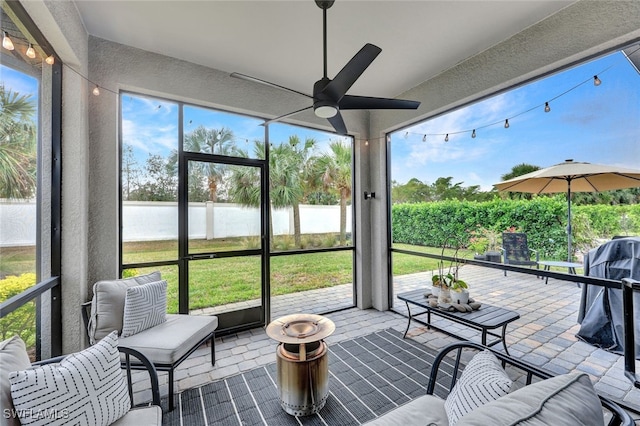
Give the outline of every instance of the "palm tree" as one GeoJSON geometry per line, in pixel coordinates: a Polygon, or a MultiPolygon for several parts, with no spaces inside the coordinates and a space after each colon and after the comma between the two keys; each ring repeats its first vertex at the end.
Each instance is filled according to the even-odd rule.
{"type": "MultiPolygon", "coordinates": [[[[185,151],[205,153],[214,155],[233,156],[242,156],[244,152],[236,146],[234,136],[232,130],[223,127],[221,130],[214,129],[210,129],[201,125],[190,133],[185,135],[183,148],[185,151]]],[[[215,163],[196,162],[192,162],[190,172],[195,175],[203,175],[207,177],[208,197],[208,201],[216,202],[218,198],[218,188],[228,170],[227,166],[215,163]]],[[[172,163],[177,163],[177,151],[173,151],[170,157],[172,163]]]]}
{"type": "MultiPolygon", "coordinates": [[[[299,137],[293,134],[287,142],[271,147],[269,155],[269,194],[272,207],[277,209],[291,207],[293,211],[294,231],[294,239],[297,247],[302,248],[299,205],[304,195],[304,183],[307,173],[306,169],[308,160],[315,143],[314,139],[306,139],[304,145],[301,145],[299,137]]],[[[234,168],[230,180],[231,184],[230,195],[234,201],[247,206],[258,207],[260,202],[260,192],[259,181],[257,177],[257,171],[252,168],[234,168]]],[[[264,158],[264,143],[256,141],[254,145],[256,158],[264,158]]],[[[273,237],[272,226],[270,223],[270,233],[273,237]]]]}
{"type": "MultiPolygon", "coordinates": [[[[540,169],[539,166],[523,163],[517,165],[512,167],[511,171],[501,176],[501,180],[504,181],[515,178],[540,169]]],[[[532,194],[528,193],[514,192],[509,192],[509,197],[513,199],[532,199],[532,194]]]]}
{"type": "Polygon", "coordinates": [[[319,177],[321,183],[324,189],[334,192],[339,196],[340,204],[340,245],[346,245],[346,223],[347,203],[351,197],[352,185],[352,151],[349,145],[340,141],[334,141],[329,144],[330,152],[322,155],[314,160],[310,169],[314,175],[319,177]]]}
{"type": "Polygon", "coordinates": [[[23,95],[6,88],[0,84],[0,198],[8,198],[25,199],[34,196],[36,187],[37,152],[36,135],[36,125],[34,121],[36,106],[30,95],[23,95]]]}
{"type": "Polygon", "coordinates": [[[279,208],[291,206],[293,211],[294,233],[295,246],[302,249],[300,217],[300,204],[305,194],[305,178],[308,174],[308,161],[312,150],[315,145],[315,139],[306,138],[304,145],[300,145],[300,139],[296,134],[289,137],[288,143],[283,143],[274,147],[270,153],[270,196],[273,207],[279,208]]]}

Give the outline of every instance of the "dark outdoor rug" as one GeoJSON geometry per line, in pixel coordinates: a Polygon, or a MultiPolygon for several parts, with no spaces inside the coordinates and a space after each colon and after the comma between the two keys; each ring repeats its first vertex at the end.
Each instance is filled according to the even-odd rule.
{"type": "MultiPolygon", "coordinates": [[[[176,408],[171,412],[166,412],[167,401],[163,399],[163,425],[216,425],[357,425],[371,420],[426,393],[431,367],[436,351],[412,340],[402,338],[402,333],[392,329],[388,329],[339,343],[329,344],[329,395],[325,406],[316,416],[294,417],[284,412],[279,403],[275,362],[262,367],[199,387],[187,390],[179,394],[176,408]]],[[[435,394],[444,398],[448,391],[438,384],[435,394]]],[[[444,369],[450,371],[450,366],[444,369]]]]}

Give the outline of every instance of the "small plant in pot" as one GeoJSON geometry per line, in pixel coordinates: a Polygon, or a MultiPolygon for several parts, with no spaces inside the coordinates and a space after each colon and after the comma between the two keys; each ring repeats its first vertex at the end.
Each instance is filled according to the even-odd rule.
{"type": "Polygon", "coordinates": [[[468,285],[462,280],[455,280],[451,286],[451,295],[452,303],[459,304],[468,304],[469,300],[469,296],[468,285]]]}
{"type": "MultiPolygon", "coordinates": [[[[438,303],[468,303],[468,285],[462,280],[458,278],[458,272],[461,266],[458,260],[458,253],[460,245],[455,245],[454,259],[449,263],[448,270],[445,271],[444,262],[442,258],[438,264],[438,273],[433,275],[432,280],[432,290],[431,294],[438,297],[438,303]]],[[[445,248],[447,248],[447,239],[442,246],[441,256],[444,256],[445,248]]]]}

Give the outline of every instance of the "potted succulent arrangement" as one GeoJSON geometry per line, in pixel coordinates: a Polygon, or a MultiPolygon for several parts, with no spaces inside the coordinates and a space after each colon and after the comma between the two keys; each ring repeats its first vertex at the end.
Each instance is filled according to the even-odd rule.
{"type": "Polygon", "coordinates": [[[469,297],[468,286],[466,282],[456,277],[459,265],[455,266],[456,271],[453,273],[449,272],[445,274],[437,274],[432,277],[432,293],[433,294],[437,293],[438,297],[438,303],[460,303],[464,304],[468,303],[469,297]],[[437,289],[434,293],[433,289],[437,289]]]}
{"type": "MultiPolygon", "coordinates": [[[[438,297],[438,303],[468,303],[468,287],[467,283],[458,277],[459,270],[462,265],[457,261],[460,244],[455,245],[454,259],[449,264],[448,268],[445,272],[444,261],[441,259],[438,264],[438,273],[432,276],[432,289],[431,294],[438,297]]],[[[444,256],[445,249],[447,248],[447,240],[442,244],[441,256],[444,256]]]]}

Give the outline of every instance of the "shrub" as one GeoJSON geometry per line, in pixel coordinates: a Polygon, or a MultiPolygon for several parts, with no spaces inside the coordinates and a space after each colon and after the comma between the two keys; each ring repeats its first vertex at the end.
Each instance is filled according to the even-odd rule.
{"type": "MultiPolygon", "coordinates": [[[[31,301],[17,309],[10,314],[0,320],[0,340],[5,340],[17,334],[25,341],[27,348],[31,348],[35,346],[36,340],[36,326],[35,321],[36,317],[35,306],[35,301],[31,301]]],[[[36,273],[26,273],[19,276],[9,276],[0,281],[0,302],[3,302],[33,286],[36,282],[36,273]]]]}
{"type": "Polygon", "coordinates": [[[134,268],[129,268],[131,269],[124,269],[122,272],[122,278],[129,278],[134,277],[139,275],[139,274],[138,270],[134,268]]]}

